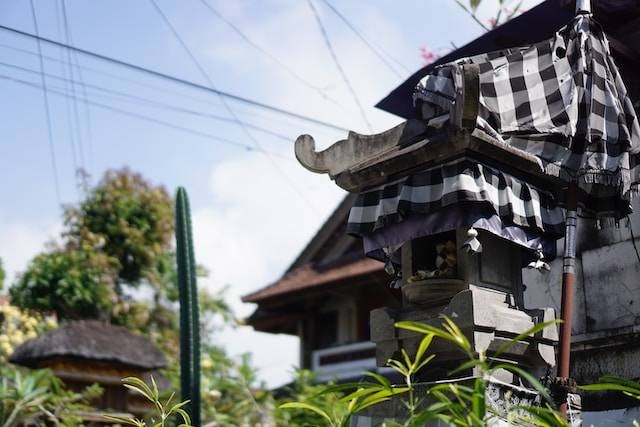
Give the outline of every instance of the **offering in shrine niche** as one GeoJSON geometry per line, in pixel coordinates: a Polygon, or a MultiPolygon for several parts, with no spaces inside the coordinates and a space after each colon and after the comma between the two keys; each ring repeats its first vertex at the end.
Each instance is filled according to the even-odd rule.
{"type": "Polygon", "coordinates": [[[457,276],[457,254],[455,242],[451,239],[435,244],[435,254],[430,251],[429,256],[426,257],[426,265],[433,267],[431,268],[419,269],[411,276],[407,279],[407,283],[412,283],[432,278],[452,278],[457,276]]]}

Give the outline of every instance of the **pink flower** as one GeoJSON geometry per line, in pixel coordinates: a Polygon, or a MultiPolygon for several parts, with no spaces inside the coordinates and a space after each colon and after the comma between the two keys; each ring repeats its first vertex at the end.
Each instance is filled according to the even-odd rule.
{"type": "Polygon", "coordinates": [[[418,50],[420,50],[420,56],[423,60],[425,65],[427,65],[433,62],[438,59],[439,56],[428,48],[429,47],[422,47],[418,50]]]}

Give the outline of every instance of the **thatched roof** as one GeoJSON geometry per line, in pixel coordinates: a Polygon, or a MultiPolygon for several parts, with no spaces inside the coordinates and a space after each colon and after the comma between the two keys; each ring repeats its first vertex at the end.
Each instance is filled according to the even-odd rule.
{"type": "Polygon", "coordinates": [[[116,363],[148,370],[162,368],[167,366],[167,362],[164,356],[147,338],[133,333],[126,328],[95,320],[66,321],[58,328],[21,344],[10,357],[10,362],[24,366],[33,367],[40,361],[56,357],[78,358],[87,360],[116,363]]]}

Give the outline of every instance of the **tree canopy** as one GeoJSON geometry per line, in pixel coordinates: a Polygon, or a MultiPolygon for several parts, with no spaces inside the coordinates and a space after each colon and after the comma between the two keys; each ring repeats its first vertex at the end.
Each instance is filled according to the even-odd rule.
{"type": "Polygon", "coordinates": [[[64,226],[59,245],[51,245],[32,260],[25,272],[20,275],[10,292],[13,303],[23,308],[53,312],[60,318],[110,318],[118,323],[140,319],[130,313],[132,305],[126,293],[126,287],[138,287],[142,283],[150,285],[156,294],[155,301],[159,302],[164,294],[170,294],[175,275],[170,243],[173,235],[173,213],[171,197],[163,187],[151,184],[140,175],[127,169],[109,170],[95,187],[87,189],[84,199],[78,204],[66,207],[64,211],[64,226]]]}

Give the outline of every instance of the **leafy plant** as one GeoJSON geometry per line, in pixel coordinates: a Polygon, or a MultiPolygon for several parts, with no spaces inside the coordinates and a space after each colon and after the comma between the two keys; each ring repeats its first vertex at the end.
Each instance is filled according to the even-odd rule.
{"type": "Polygon", "coordinates": [[[276,418],[277,425],[283,425],[294,427],[299,427],[315,425],[323,425],[327,420],[318,412],[323,412],[336,419],[341,419],[347,414],[347,405],[340,400],[345,394],[337,389],[329,393],[327,389],[327,384],[318,383],[315,372],[307,370],[299,369],[294,371],[294,379],[293,383],[285,388],[284,392],[287,396],[281,398],[274,414],[276,418]],[[281,405],[291,402],[301,402],[315,407],[321,411],[314,411],[303,408],[297,408],[289,406],[282,407],[281,405]]]}
{"type": "Polygon", "coordinates": [[[160,398],[160,393],[153,377],[151,377],[151,387],[141,380],[135,377],[127,377],[122,380],[125,387],[141,395],[154,404],[154,410],[149,422],[136,418],[117,416],[105,414],[102,416],[106,419],[120,424],[138,427],[145,427],[149,426],[158,427],[166,427],[175,425],[172,424],[174,417],[179,416],[182,421],[175,424],[178,427],[190,427],[193,425],[188,414],[183,408],[189,401],[185,401],[173,404],[172,401],[174,396],[173,392],[163,404],[160,398]]]}
{"type": "Polygon", "coordinates": [[[0,258],[0,289],[1,291],[4,287],[4,283],[6,276],[6,272],[4,268],[2,260],[0,258]]]}
{"type": "MultiPolygon", "coordinates": [[[[398,322],[396,327],[434,336],[452,343],[465,353],[468,360],[452,371],[451,375],[474,368],[480,373],[469,386],[458,383],[449,383],[434,385],[428,392],[436,401],[413,419],[408,425],[417,425],[431,419],[438,419],[452,425],[465,426],[484,426],[488,420],[503,416],[509,417],[512,421],[519,419],[534,423],[543,418],[543,413],[556,414],[551,407],[551,398],[545,387],[532,375],[515,364],[504,362],[494,362],[514,345],[544,329],[559,322],[554,320],[538,324],[506,342],[488,357],[484,352],[475,353],[471,344],[456,324],[449,317],[443,317],[443,324],[442,328],[416,322],[398,322]],[[499,370],[508,371],[527,381],[545,401],[547,406],[541,411],[539,407],[521,406],[510,408],[507,414],[496,414],[486,402],[486,390],[490,377],[499,370]]],[[[553,426],[566,426],[566,420],[562,425],[562,417],[558,416],[559,422],[553,426]]]]}
{"type": "Polygon", "coordinates": [[[27,340],[34,338],[40,333],[53,328],[56,326],[56,321],[50,317],[46,318],[35,312],[24,310],[10,304],[0,304],[0,366],[6,364],[10,355],[14,352],[15,348],[27,340]]]}
{"type": "Polygon", "coordinates": [[[418,427],[432,420],[438,420],[452,426],[481,427],[499,417],[506,417],[509,422],[523,422],[538,426],[567,427],[567,422],[552,406],[549,394],[539,381],[530,374],[514,364],[495,361],[512,346],[526,338],[556,323],[555,321],[538,324],[504,344],[489,357],[483,352],[476,354],[472,346],[460,329],[451,319],[444,317],[442,328],[415,322],[398,322],[396,327],[424,334],[413,359],[403,348],[400,360],[389,360],[388,364],[403,377],[405,384],[401,386],[394,386],[383,376],[373,373],[365,373],[376,382],[362,382],[327,386],[321,393],[349,392],[338,401],[347,407],[341,416],[315,405],[301,401],[285,403],[279,408],[306,410],[318,415],[324,422],[334,427],[347,426],[353,415],[370,406],[378,404],[396,397],[408,396],[402,402],[407,409],[407,419],[403,421],[389,421],[384,424],[389,426],[418,427]],[[452,343],[464,353],[468,360],[449,374],[453,375],[473,368],[480,374],[469,383],[455,382],[439,383],[428,388],[426,398],[416,398],[415,376],[436,356],[427,354],[432,341],[437,338],[452,343]],[[526,380],[545,400],[545,406],[515,406],[507,409],[507,414],[499,414],[486,402],[487,386],[493,374],[499,370],[507,370],[526,380]]]}
{"type": "Polygon", "coordinates": [[[99,184],[87,191],[84,200],[77,206],[65,209],[65,228],[63,235],[70,246],[77,247],[86,245],[103,253],[117,262],[116,282],[136,287],[143,281],[156,283],[158,261],[169,251],[174,224],[171,199],[166,190],[161,186],[154,186],[140,175],[126,169],[107,171],[99,184]]]}
{"type": "MultiPolygon", "coordinates": [[[[586,391],[614,391],[621,392],[625,395],[634,399],[640,400],[640,382],[625,379],[614,376],[606,375],[599,379],[599,383],[581,386],[577,387],[586,391]]],[[[633,427],[640,427],[640,423],[636,420],[633,420],[633,427]]]]}
{"type": "Polygon", "coordinates": [[[115,272],[113,260],[101,253],[90,250],[62,248],[56,248],[50,251],[37,255],[31,262],[26,272],[21,275],[15,285],[10,288],[11,300],[13,304],[26,309],[57,313],[57,318],[96,318],[105,313],[109,313],[116,297],[111,273],[115,272]]]}
{"type": "Polygon", "coordinates": [[[627,396],[635,399],[640,400],[640,382],[630,380],[626,380],[618,377],[606,375],[600,378],[599,383],[587,385],[579,386],[580,389],[587,391],[617,391],[621,392],[627,396]]]}
{"type": "Polygon", "coordinates": [[[51,425],[64,427],[80,425],[82,421],[77,412],[91,410],[87,403],[101,394],[102,390],[96,385],[86,388],[82,393],[76,393],[65,389],[63,383],[48,370],[26,371],[26,372],[10,367],[0,369],[0,426],[11,427],[25,425],[51,425]]]}
{"type": "Polygon", "coordinates": [[[406,386],[395,386],[385,377],[376,373],[368,372],[363,374],[375,381],[339,384],[326,387],[320,394],[343,392],[349,392],[337,401],[343,406],[338,410],[329,411],[318,406],[307,402],[290,402],[280,405],[280,409],[301,409],[311,411],[321,417],[333,427],[341,427],[348,426],[353,415],[371,406],[390,400],[396,396],[408,393],[409,397],[405,404],[411,416],[413,416],[420,402],[415,398],[413,381],[416,374],[433,359],[435,355],[426,356],[426,352],[432,341],[434,334],[427,334],[422,340],[415,356],[412,360],[406,351],[402,350],[403,361],[389,360],[388,365],[401,374],[405,380],[406,386]]]}

